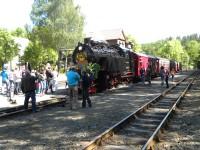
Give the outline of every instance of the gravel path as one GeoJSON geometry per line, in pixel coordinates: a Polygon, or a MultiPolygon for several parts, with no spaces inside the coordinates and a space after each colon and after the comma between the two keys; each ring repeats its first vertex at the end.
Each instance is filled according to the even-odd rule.
{"type": "Polygon", "coordinates": [[[195,81],[189,92],[186,95],[175,114],[169,125],[169,128],[165,131],[166,133],[162,138],[161,140],[165,141],[164,142],[159,143],[156,148],[158,150],[200,150],[200,79],[196,80],[198,81],[195,81]]]}
{"type": "MultiPolygon", "coordinates": [[[[160,81],[154,80],[151,87],[146,85],[134,84],[128,88],[117,90],[107,93],[99,94],[91,97],[93,103],[93,107],[84,109],[80,108],[76,110],[71,111],[68,107],[52,107],[43,110],[38,113],[26,115],[11,117],[7,119],[1,120],[0,127],[0,149],[29,150],[44,150],[48,149],[53,150],[57,149],[72,150],[80,149],[84,147],[88,142],[113,125],[134,111],[146,102],[160,94],[160,93],[166,89],[165,87],[161,88],[160,85],[160,81]]],[[[178,78],[184,78],[188,72],[183,75],[176,76],[178,78]]]]}

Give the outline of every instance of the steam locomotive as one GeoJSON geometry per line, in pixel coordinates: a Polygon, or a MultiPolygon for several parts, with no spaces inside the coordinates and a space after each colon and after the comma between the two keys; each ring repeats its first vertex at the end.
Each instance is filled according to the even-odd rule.
{"type": "Polygon", "coordinates": [[[119,84],[124,83],[128,83],[140,80],[140,68],[144,68],[145,71],[149,65],[151,67],[152,77],[156,77],[159,76],[160,68],[162,66],[170,71],[173,68],[176,72],[181,70],[181,64],[173,60],[169,60],[164,58],[156,57],[140,53],[133,52],[131,49],[125,48],[118,45],[110,45],[104,42],[98,41],[94,41],[90,40],[89,42],[83,43],[78,43],[72,55],[72,59],[74,63],[78,65],[80,69],[84,69],[84,68],[91,64],[97,64],[99,67],[98,73],[95,80],[94,79],[95,86],[99,92],[103,91],[109,88],[115,87],[119,84]]]}

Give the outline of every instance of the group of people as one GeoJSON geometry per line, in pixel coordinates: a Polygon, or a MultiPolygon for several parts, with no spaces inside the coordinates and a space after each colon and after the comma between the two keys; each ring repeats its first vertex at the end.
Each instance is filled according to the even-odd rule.
{"type": "Polygon", "coordinates": [[[3,94],[4,92],[4,85],[6,85],[6,92],[7,96],[11,97],[12,94],[16,94],[17,95],[20,91],[20,90],[21,74],[18,68],[16,67],[13,71],[13,68],[10,72],[8,69],[8,66],[4,66],[2,71],[1,74],[1,89],[3,94]],[[13,90],[10,89],[12,88],[13,90]]]}
{"type": "Polygon", "coordinates": [[[54,92],[53,88],[54,88],[56,80],[57,75],[58,76],[57,72],[52,70],[50,65],[48,64],[47,63],[46,69],[41,69],[41,71],[40,72],[28,70],[25,70],[24,76],[22,77],[21,84],[21,89],[22,91],[25,95],[24,105],[25,109],[28,109],[28,102],[31,97],[32,106],[32,110],[33,112],[37,112],[36,107],[36,93],[38,93],[38,92],[43,95],[43,94],[47,94],[47,92],[50,88],[52,94],[54,92]]]}
{"type": "Polygon", "coordinates": [[[6,95],[10,98],[8,99],[12,101],[13,96],[18,94],[22,91],[24,94],[25,92],[25,97],[24,104],[26,110],[28,107],[28,101],[31,96],[32,102],[32,108],[33,112],[36,112],[36,102],[35,91],[36,89],[35,82],[37,78],[33,76],[31,76],[31,72],[27,70],[21,71],[16,66],[15,70],[8,70],[8,66],[4,65],[1,73],[1,77],[2,81],[1,85],[2,91],[4,88],[4,83],[6,86],[6,95]],[[13,86],[14,84],[14,89],[13,91],[11,90],[13,86]]]}
{"type": "Polygon", "coordinates": [[[48,91],[49,89],[52,94],[56,91],[57,87],[57,81],[58,73],[53,67],[53,70],[50,65],[45,68],[47,69],[43,68],[38,72],[36,71],[34,72],[32,71],[34,76],[35,74],[36,76],[36,72],[38,78],[36,82],[36,93],[41,95],[42,97],[43,95],[48,93],[48,91]]]}
{"type": "MultiPolygon", "coordinates": [[[[169,70],[164,68],[164,66],[161,66],[160,71],[161,82],[161,86],[164,86],[164,81],[166,84],[166,88],[169,88],[169,81],[168,83],[169,79],[169,78],[171,74],[172,82],[174,82],[175,73],[175,69],[173,67],[172,69],[169,73],[169,70]]],[[[144,68],[141,68],[140,71],[140,75],[142,83],[145,84],[145,80],[147,80],[149,85],[151,85],[151,79],[152,73],[151,66],[148,66],[146,70],[146,72],[144,68]]]]}
{"type": "MultiPolygon", "coordinates": [[[[28,109],[28,103],[30,98],[31,98],[32,106],[32,110],[33,112],[37,112],[36,105],[36,94],[40,94],[42,95],[46,93],[50,88],[50,90],[52,94],[55,90],[55,85],[56,79],[55,79],[58,75],[58,74],[55,70],[54,71],[48,63],[46,66],[46,68],[44,68],[39,71],[32,70],[29,63],[25,67],[24,71],[20,71],[16,66],[15,70],[8,71],[8,67],[3,67],[3,69],[1,73],[2,83],[6,85],[7,94],[10,90],[11,84],[15,85],[14,86],[14,94],[19,94],[17,93],[21,92],[25,94],[24,105],[25,109],[28,109]]],[[[82,108],[85,108],[88,103],[88,107],[92,107],[92,104],[89,95],[88,87],[89,88],[92,81],[91,76],[90,77],[88,70],[80,72],[77,71],[75,66],[71,66],[67,72],[66,71],[67,82],[70,99],[70,107],[71,109],[75,109],[77,108],[78,98],[78,91],[81,86],[82,100],[82,108]]]]}
{"type": "MultiPolygon", "coordinates": [[[[22,73],[16,66],[15,70],[12,70],[9,72],[7,67],[4,67],[1,73],[2,83],[6,85],[7,92],[8,91],[10,91],[10,86],[14,84],[14,94],[18,94],[21,90],[25,95],[24,106],[26,110],[28,107],[28,102],[31,97],[32,103],[32,110],[33,112],[37,112],[36,107],[36,93],[41,93],[42,95],[46,93],[47,93],[48,89],[50,89],[52,94],[55,90],[55,84],[56,80],[55,78],[59,75],[56,71],[51,68],[50,64],[47,64],[46,68],[41,69],[38,73],[38,71],[34,71],[29,67],[24,67],[26,68],[22,73]]],[[[89,94],[89,88],[93,80],[92,75],[87,69],[80,71],[81,70],[78,71],[74,65],[71,65],[67,71],[66,72],[67,84],[69,93],[70,101],[70,109],[76,109],[78,106],[78,101],[79,89],[81,89],[82,97],[82,108],[85,108],[88,103],[88,107],[92,107],[92,103],[89,94]]],[[[164,80],[166,84],[166,88],[169,88],[169,85],[168,80],[171,74],[172,79],[172,83],[173,82],[175,74],[175,70],[176,69],[172,68],[171,72],[170,72],[162,66],[161,65],[160,72],[161,82],[161,86],[164,86],[164,80]]],[[[145,80],[147,80],[150,86],[151,84],[151,80],[152,72],[151,65],[150,67],[149,65],[145,71],[142,67],[140,70],[141,80],[143,84],[145,84],[145,80]]]]}
{"type": "MultiPolygon", "coordinates": [[[[58,74],[57,71],[51,69],[51,67],[47,67],[46,69],[40,69],[40,71],[33,70],[29,70],[29,71],[31,74],[31,75],[35,76],[37,72],[38,78],[36,81],[36,92],[37,94],[41,93],[42,95],[45,93],[47,93],[48,89],[50,89],[52,94],[56,89],[56,78],[58,74]]],[[[22,77],[25,76],[25,72],[27,69],[20,70],[18,67],[15,67],[15,69],[8,70],[8,69],[9,68],[4,66],[2,71],[0,75],[2,81],[1,84],[1,86],[4,94],[4,91],[3,86],[6,85],[6,92],[8,93],[10,90],[11,85],[13,84],[14,88],[14,94],[18,95],[17,94],[22,90],[20,89],[21,81],[22,77]]]]}
{"type": "Polygon", "coordinates": [[[141,80],[143,84],[144,86],[145,84],[145,80],[149,81],[148,82],[148,85],[152,86],[151,85],[151,81],[152,73],[152,69],[150,65],[149,65],[146,70],[145,72],[145,69],[142,67],[140,70],[140,72],[141,80]]]}
{"type": "Polygon", "coordinates": [[[77,108],[78,94],[78,88],[81,87],[82,93],[82,108],[85,108],[86,106],[86,102],[88,105],[88,107],[92,107],[91,98],[90,100],[89,93],[89,88],[92,81],[91,80],[89,72],[87,70],[85,71],[79,72],[77,71],[75,66],[70,66],[69,70],[66,73],[67,83],[69,92],[70,100],[70,109],[75,109],[77,108]]]}
{"type": "Polygon", "coordinates": [[[14,70],[9,70],[7,65],[4,65],[1,74],[1,81],[2,79],[1,86],[2,92],[5,93],[4,90],[4,84],[6,87],[6,94],[9,98],[9,100],[13,101],[14,95],[16,95],[20,93],[21,92],[25,94],[25,99],[24,104],[25,108],[28,108],[28,101],[31,96],[32,102],[32,108],[33,112],[36,112],[36,94],[40,94],[40,96],[42,96],[47,93],[50,88],[52,94],[56,89],[56,77],[58,76],[57,71],[53,70],[49,63],[48,65],[39,71],[33,70],[30,68],[30,64],[26,63],[28,64],[25,64],[25,69],[21,70],[17,67],[16,66],[14,70]],[[13,88],[15,90],[12,90],[12,86],[13,88]]]}
{"type": "Polygon", "coordinates": [[[170,75],[171,75],[172,79],[172,82],[174,82],[175,73],[175,69],[173,67],[172,69],[169,73],[169,70],[168,69],[164,69],[164,68],[162,65],[160,71],[161,82],[161,86],[164,86],[164,80],[166,84],[166,88],[169,88],[169,83],[168,83],[170,75]]]}

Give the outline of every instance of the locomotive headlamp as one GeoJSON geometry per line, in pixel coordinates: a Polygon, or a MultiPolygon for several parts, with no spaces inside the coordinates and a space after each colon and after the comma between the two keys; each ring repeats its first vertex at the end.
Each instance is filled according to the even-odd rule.
{"type": "Polygon", "coordinates": [[[82,46],[79,46],[78,49],[80,51],[82,51],[82,46]]]}

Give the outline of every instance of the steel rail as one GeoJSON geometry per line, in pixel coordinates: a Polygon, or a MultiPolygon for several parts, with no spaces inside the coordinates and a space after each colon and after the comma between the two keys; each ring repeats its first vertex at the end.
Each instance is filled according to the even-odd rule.
{"type": "MultiPolygon", "coordinates": [[[[9,116],[11,116],[22,113],[27,112],[31,112],[32,110],[32,109],[30,106],[28,109],[24,109],[24,106],[17,106],[15,107],[3,110],[0,111],[0,119],[5,118],[9,116]]],[[[39,107],[40,109],[46,107],[60,104],[64,103],[66,101],[65,98],[53,98],[45,101],[41,101],[36,103],[38,109],[39,107]]]]}
{"type": "Polygon", "coordinates": [[[153,104],[160,100],[163,97],[170,91],[184,81],[194,74],[195,73],[193,73],[188,76],[164,91],[159,95],[145,104],[129,115],[123,119],[119,122],[114,125],[98,136],[93,139],[87,146],[82,149],[85,150],[91,150],[95,148],[100,145],[101,145],[102,141],[107,138],[112,136],[118,131],[126,124],[127,124],[132,120],[136,119],[138,115],[145,111],[147,109],[153,104]]]}
{"type": "Polygon", "coordinates": [[[158,126],[152,135],[145,144],[142,148],[142,150],[147,150],[151,149],[149,150],[153,149],[153,146],[155,142],[153,141],[159,141],[159,135],[160,131],[164,128],[170,118],[170,117],[173,113],[175,110],[177,106],[180,102],[181,100],[184,96],[191,86],[195,79],[193,79],[187,86],[185,89],[177,99],[176,101],[171,108],[167,114],[158,126]]]}

